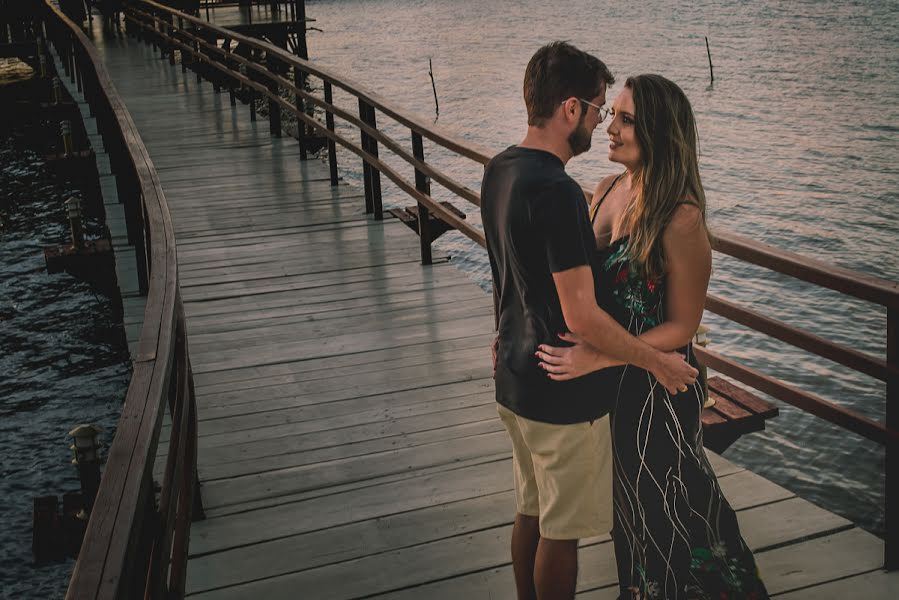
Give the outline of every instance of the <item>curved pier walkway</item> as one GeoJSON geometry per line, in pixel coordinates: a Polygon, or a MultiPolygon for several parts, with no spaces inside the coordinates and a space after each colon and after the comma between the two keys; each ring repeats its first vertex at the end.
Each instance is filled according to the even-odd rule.
{"type": "MultiPolygon", "coordinates": [[[[250,122],[245,106],[230,107],[228,100],[134,40],[95,34],[95,40],[151,154],[173,213],[200,419],[199,469],[207,518],[192,525],[187,594],[195,599],[504,598],[514,598],[508,547],[513,507],[509,444],[495,413],[489,355],[493,323],[490,297],[444,259],[422,268],[416,237],[399,221],[376,222],[364,214],[363,192],[348,185],[330,186],[327,165],[314,159],[301,164],[295,140],[270,136],[266,121],[250,122]]],[[[770,590],[784,598],[888,598],[898,579],[881,571],[883,543],[846,521],[719,457],[713,457],[722,486],[736,508],[770,590]]],[[[608,536],[584,541],[579,589],[582,598],[611,599],[616,597],[614,559],[608,536]]]]}

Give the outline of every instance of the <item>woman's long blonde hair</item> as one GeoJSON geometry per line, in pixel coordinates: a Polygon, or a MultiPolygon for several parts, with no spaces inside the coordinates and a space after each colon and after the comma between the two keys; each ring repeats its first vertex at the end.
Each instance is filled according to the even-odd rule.
{"type": "Polygon", "coordinates": [[[661,243],[662,234],[680,204],[685,202],[695,204],[700,210],[704,227],[706,215],[706,202],[698,167],[698,137],[695,119],[691,106],[684,92],[673,82],[657,74],[645,74],[626,79],[625,86],[632,91],[635,108],[635,131],[641,154],[641,167],[633,174],[635,194],[622,214],[623,231],[629,232],[628,258],[649,280],[657,280],[665,274],[666,262],[661,243]]]}

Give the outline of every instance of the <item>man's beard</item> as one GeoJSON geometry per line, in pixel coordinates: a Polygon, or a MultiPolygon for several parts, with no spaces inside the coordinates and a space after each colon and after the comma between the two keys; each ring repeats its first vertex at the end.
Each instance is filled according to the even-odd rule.
{"type": "Polygon", "coordinates": [[[568,142],[572,152],[572,156],[576,156],[588,151],[590,149],[592,141],[592,132],[588,131],[586,127],[584,127],[584,119],[582,118],[579,123],[577,128],[568,136],[568,142]]]}

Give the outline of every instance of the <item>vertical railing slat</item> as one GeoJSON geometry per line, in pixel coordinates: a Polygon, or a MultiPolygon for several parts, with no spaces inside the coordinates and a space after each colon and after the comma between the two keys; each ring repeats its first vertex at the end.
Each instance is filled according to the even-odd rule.
{"type": "MultiPolygon", "coordinates": [[[[306,141],[306,125],[299,117],[297,120],[297,136],[300,152],[300,158],[303,162],[308,159],[306,141]]],[[[304,90],[305,77],[299,66],[294,65],[294,85],[299,90],[304,90]]],[[[296,94],[295,103],[298,113],[305,114],[305,103],[303,98],[300,94],[296,94]]]]}
{"type": "MultiPolygon", "coordinates": [[[[428,208],[423,204],[418,202],[418,221],[421,262],[424,266],[432,264],[430,217],[428,208]]],[[[430,180],[428,176],[417,168],[415,170],[415,177],[416,189],[426,195],[430,196],[430,180]]],[[[414,130],[412,130],[412,138],[413,154],[416,159],[423,162],[425,158],[424,153],[422,136],[414,130]]]]}
{"type": "MultiPolygon", "coordinates": [[[[279,103],[270,96],[268,100],[269,124],[269,128],[270,134],[280,137],[282,132],[281,125],[281,108],[279,103]]],[[[268,72],[276,75],[281,73],[280,66],[273,57],[266,52],[265,64],[268,72]]],[[[277,97],[280,93],[280,87],[275,79],[270,78],[267,83],[267,87],[270,93],[277,97]]]]}
{"type": "MultiPolygon", "coordinates": [[[[363,172],[365,189],[366,213],[373,214],[375,220],[383,220],[383,212],[380,179],[380,172],[366,160],[363,160],[363,172]]],[[[370,104],[359,98],[359,109],[360,119],[372,128],[377,129],[375,110],[370,104]]],[[[378,143],[376,139],[361,129],[361,135],[362,149],[374,158],[378,158],[378,143]]]]}
{"type": "MultiPolygon", "coordinates": [[[[328,155],[330,178],[331,186],[338,186],[338,174],[336,150],[336,144],[333,139],[328,138],[328,155]]],[[[332,87],[330,82],[324,80],[324,100],[329,106],[333,106],[332,87]]],[[[333,112],[326,109],[326,126],[329,131],[335,133],[335,125],[333,112]]]]}
{"type": "MultiPolygon", "coordinates": [[[[372,187],[372,170],[367,160],[364,157],[362,161],[365,205],[365,210],[366,214],[370,214],[374,212],[374,207],[372,187]]],[[[361,147],[364,152],[369,153],[370,147],[369,136],[365,131],[360,129],[361,147]]],[[[364,122],[367,120],[367,111],[365,102],[360,98],[358,101],[360,119],[364,122]]]]}

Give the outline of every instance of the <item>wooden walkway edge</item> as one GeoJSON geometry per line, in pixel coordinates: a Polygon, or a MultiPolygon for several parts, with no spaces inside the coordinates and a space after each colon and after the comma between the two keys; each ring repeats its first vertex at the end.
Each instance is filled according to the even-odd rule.
{"type": "MultiPolygon", "coordinates": [[[[493,327],[491,298],[443,257],[427,268],[420,265],[418,241],[400,221],[375,222],[365,214],[361,191],[345,184],[330,187],[327,165],[316,160],[300,162],[296,141],[270,136],[266,122],[250,123],[244,106],[230,107],[228,100],[133,40],[94,31],[94,38],[156,164],[175,222],[180,275],[200,414],[199,470],[207,519],[192,525],[187,595],[196,599],[514,598],[508,546],[513,512],[510,446],[495,413],[488,349],[493,327]]],[[[780,598],[893,598],[899,595],[899,574],[882,572],[883,543],[879,539],[719,456],[712,457],[723,488],[736,509],[770,591],[780,598]]],[[[582,598],[607,599],[616,597],[614,559],[608,536],[583,541],[579,590],[582,598]]]]}

